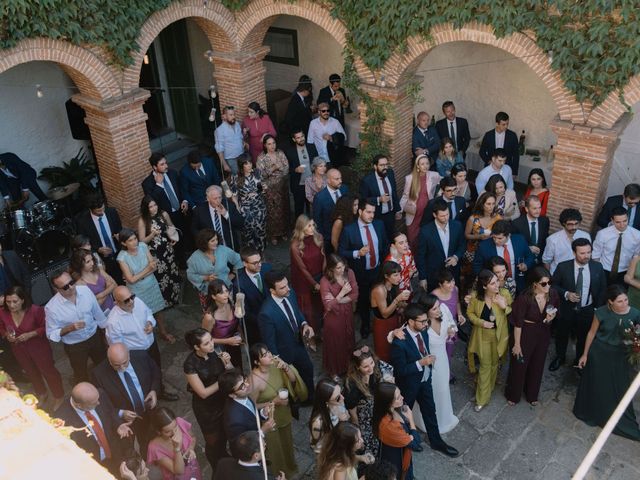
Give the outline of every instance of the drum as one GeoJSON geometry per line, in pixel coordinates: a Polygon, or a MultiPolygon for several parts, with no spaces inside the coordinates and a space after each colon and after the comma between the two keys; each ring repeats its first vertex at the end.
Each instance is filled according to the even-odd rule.
{"type": "Polygon", "coordinates": [[[30,225],[32,217],[30,212],[26,210],[20,210],[15,210],[10,212],[11,221],[13,230],[18,230],[26,228],[30,225]]]}
{"type": "Polygon", "coordinates": [[[57,218],[58,214],[58,204],[52,201],[43,201],[35,204],[32,208],[33,215],[33,219],[39,223],[51,223],[57,218]]]}

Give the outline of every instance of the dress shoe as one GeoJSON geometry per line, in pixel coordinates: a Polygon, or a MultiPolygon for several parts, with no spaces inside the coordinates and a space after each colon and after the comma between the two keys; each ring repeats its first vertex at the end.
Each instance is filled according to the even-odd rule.
{"type": "Polygon", "coordinates": [[[443,442],[442,446],[436,447],[432,447],[432,450],[438,451],[449,457],[454,458],[458,457],[460,455],[459,454],[458,450],[451,446],[450,446],[443,442]]]}
{"type": "Polygon", "coordinates": [[[171,393],[164,391],[160,394],[160,399],[166,401],[177,401],[179,398],[177,394],[171,393]]]}
{"type": "Polygon", "coordinates": [[[456,377],[454,376],[452,376],[449,381],[450,386],[451,385],[454,385],[456,382],[456,377]]]}
{"type": "Polygon", "coordinates": [[[549,371],[555,371],[559,369],[565,362],[565,358],[555,357],[548,367],[549,371]]]}

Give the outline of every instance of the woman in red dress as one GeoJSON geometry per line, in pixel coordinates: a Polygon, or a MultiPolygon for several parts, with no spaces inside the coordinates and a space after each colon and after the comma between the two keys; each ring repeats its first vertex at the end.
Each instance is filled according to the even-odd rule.
{"type": "Polygon", "coordinates": [[[528,178],[527,188],[520,206],[522,214],[525,216],[526,212],[524,209],[524,201],[531,195],[537,195],[541,202],[541,215],[546,217],[550,192],[549,192],[543,170],[539,168],[535,168],[530,171],[528,178]]]}
{"type": "Polygon", "coordinates": [[[299,306],[308,322],[316,333],[320,333],[322,308],[322,302],[320,296],[320,280],[326,264],[326,260],[323,248],[323,237],[316,229],[315,222],[304,214],[299,216],[296,222],[290,246],[292,287],[296,293],[299,306]]]}
{"type": "Polygon", "coordinates": [[[45,335],[45,316],[43,307],[31,304],[31,300],[23,288],[19,286],[15,286],[8,289],[5,293],[4,308],[0,310],[0,328],[10,343],[15,357],[34,387],[35,393],[39,398],[40,402],[44,402],[48,396],[46,382],[54,397],[53,410],[57,409],[63,401],[64,393],[61,375],[55,367],[51,347],[45,335]]]}
{"type": "Polygon", "coordinates": [[[247,116],[243,119],[242,124],[243,134],[248,138],[249,150],[252,160],[255,169],[256,163],[257,157],[263,152],[263,139],[264,135],[269,134],[275,137],[277,135],[271,119],[266,112],[262,110],[258,102],[251,102],[248,106],[247,116]]]}
{"type": "Polygon", "coordinates": [[[323,360],[323,368],[330,376],[344,375],[347,371],[349,365],[350,357],[355,345],[355,335],[353,315],[353,308],[358,298],[358,285],[353,271],[347,268],[346,262],[339,256],[332,254],[328,258],[325,273],[320,282],[320,294],[324,308],[324,316],[323,329],[324,337],[323,360]]]}

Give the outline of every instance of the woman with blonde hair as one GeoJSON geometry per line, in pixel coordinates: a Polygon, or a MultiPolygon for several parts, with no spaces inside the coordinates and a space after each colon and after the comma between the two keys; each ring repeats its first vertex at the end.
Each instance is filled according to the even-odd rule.
{"type": "Polygon", "coordinates": [[[323,311],[322,302],[319,294],[320,290],[320,280],[326,265],[326,260],[323,248],[323,237],[316,229],[315,222],[304,214],[297,218],[290,245],[291,265],[291,284],[297,296],[299,306],[308,322],[316,332],[320,332],[320,317],[323,311]]]}
{"type": "Polygon", "coordinates": [[[407,227],[407,234],[410,246],[412,250],[416,250],[418,237],[423,213],[430,199],[434,198],[436,189],[442,177],[436,172],[429,171],[429,158],[425,155],[419,155],[415,160],[411,174],[405,177],[405,185],[403,194],[400,203],[401,210],[406,213],[405,220],[407,227]]]}

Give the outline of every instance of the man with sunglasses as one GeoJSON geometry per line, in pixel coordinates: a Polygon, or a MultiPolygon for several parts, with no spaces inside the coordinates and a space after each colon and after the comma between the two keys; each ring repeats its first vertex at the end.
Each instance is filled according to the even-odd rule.
{"type": "Polygon", "coordinates": [[[338,120],[330,116],[330,108],[328,103],[324,102],[318,105],[319,116],[310,122],[308,136],[309,142],[315,145],[319,156],[328,159],[330,158],[328,146],[328,142],[332,142],[332,136],[336,133],[342,133],[346,142],[346,134],[342,126],[338,120]]]}
{"type": "Polygon", "coordinates": [[[89,380],[87,365],[89,356],[95,366],[106,357],[106,350],[102,335],[97,326],[102,328],[106,327],[106,318],[92,291],[86,286],[76,286],[75,282],[67,271],[62,271],[50,277],[51,286],[57,292],[45,306],[46,326],[46,334],[48,339],[53,342],[62,342],[74,374],[74,384],[89,380]]]}

